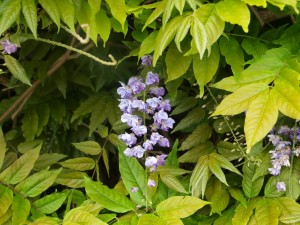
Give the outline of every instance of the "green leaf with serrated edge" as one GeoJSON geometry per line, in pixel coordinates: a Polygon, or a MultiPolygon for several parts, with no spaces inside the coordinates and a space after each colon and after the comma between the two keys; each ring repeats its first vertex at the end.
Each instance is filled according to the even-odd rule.
{"type": "Polygon", "coordinates": [[[63,170],[57,177],[55,181],[55,183],[67,186],[67,187],[76,188],[80,188],[84,187],[84,182],[83,177],[86,176],[87,176],[87,174],[83,172],[79,172],[71,170],[63,170]]]}
{"type": "Polygon", "coordinates": [[[256,203],[255,213],[255,217],[258,222],[259,220],[259,224],[266,225],[272,224],[277,225],[279,221],[278,222],[278,218],[280,214],[280,210],[277,204],[276,205],[276,201],[270,198],[260,198],[256,203]]]}
{"type": "Polygon", "coordinates": [[[16,194],[13,199],[12,206],[13,215],[12,216],[12,225],[18,225],[23,224],[25,223],[30,212],[31,205],[29,200],[25,198],[18,194],[16,194]]]}
{"type": "Polygon", "coordinates": [[[193,108],[187,115],[187,116],[182,119],[176,126],[172,131],[171,133],[175,133],[174,132],[186,129],[198,124],[204,119],[205,115],[205,111],[201,108],[193,108]]]}
{"type": "Polygon", "coordinates": [[[246,165],[248,164],[244,164],[243,167],[243,176],[242,187],[245,194],[248,198],[252,198],[258,195],[262,187],[264,181],[264,177],[260,177],[258,178],[254,181],[252,181],[252,177],[254,176],[255,172],[257,166],[256,166],[252,164],[246,165]]]}
{"type": "Polygon", "coordinates": [[[278,114],[277,104],[275,103],[273,95],[269,93],[269,90],[261,92],[261,93],[250,105],[247,111],[246,115],[245,124],[244,128],[247,146],[247,152],[249,153],[252,146],[266,136],[275,124],[277,120],[278,114]]]}
{"type": "Polygon", "coordinates": [[[158,35],[158,31],[153,31],[155,32],[152,32],[149,36],[144,39],[140,46],[139,52],[138,55],[139,59],[140,58],[143,56],[152,52],[155,50],[155,45],[152,43],[155,43],[157,35],[158,35]]]}
{"type": "Polygon", "coordinates": [[[197,162],[200,156],[207,155],[215,151],[213,144],[210,142],[205,142],[207,143],[200,144],[193,148],[189,150],[178,158],[179,162],[182,163],[197,163],[197,162]]]}
{"type": "Polygon", "coordinates": [[[38,24],[37,17],[37,9],[36,4],[34,0],[22,0],[22,11],[25,18],[26,22],[28,26],[32,32],[35,38],[37,38],[37,22],[38,24]]]}
{"type": "Polygon", "coordinates": [[[96,15],[95,19],[96,21],[96,26],[97,32],[100,36],[103,41],[103,45],[105,46],[105,44],[107,41],[109,37],[111,30],[111,24],[110,20],[107,15],[105,11],[104,10],[100,10],[96,15]]]}
{"type": "Polygon", "coordinates": [[[59,10],[59,14],[62,21],[73,31],[75,31],[74,25],[75,23],[75,9],[72,0],[55,0],[57,6],[59,10]]]}
{"type": "Polygon", "coordinates": [[[1,125],[0,128],[0,170],[2,166],[4,161],[6,150],[6,143],[3,133],[1,125]]]}
{"type": "Polygon", "coordinates": [[[127,212],[133,210],[134,206],[134,204],[127,198],[122,194],[119,192],[112,189],[110,189],[106,186],[105,186],[98,182],[94,182],[90,179],[86,177],[84,178],[85,182],[85,189],[87,194],[93,201],[97,202],[102,205],[106,208],[112,211],[120,213],[127,212]]]}
{"type": "MultiPolygon", "coordinates": [[[[178,52],[182,52],[180,43],[182,42],[186,35],[187,35],[191,25],[191,18],[192,17],[188,16],[186,17],[185,17],[180,26],[181,27],[179,27],[174,40],[178,50],[180,51],[178,52]]],[[[176,2],[178,2],[177,0],[176,2]]]]}
{"type": "Polygon", "coordinates": [[[244,1],[238,0],[223,0],[225,1],[218,2],[216,5],[216,9],[218,14],[221,18],[223,20],[226,22],[229,22],[233,24],[237,24],[241,26],[245,32],[248,32],[248,26],[250,22],[250,12],[247,6],[244,1]]]}
{"type": "Polygon", "coordinates": [[[47,167],[51,166],[61,160],[67,157],[67,155],[65,155],[57,153],[47,153],[43,154],[40,154],[36,162],[35,161],[34,169],[40,171],[47,168],[47,167]]]}
{"type": "Polygon", "coordinates": [[[219,61],[220,57],[219,49],[217,45],[213,45],[212,48],[211,53],[208,57],[206,53],[201,60],[200,60],[198,56],[196,54],[193,58],[193,69],[194,75],[196,79],[200,89],[200,97],[203,97],[204,93],[204,86],[209,82],[210,82],[213,77],[216,73],[219,65],[219,61]]]}
{"type": "Polygon", "coordinates": [[[229,188],[228,190],[231,196],[238,201],[244,206],[247,207],[247,202],[243,193],[240,189],[236,188],[229,188]]]}
{"type": "Polygon", "coordinates": [[[267,47],[258,40],[250,38],[246,39],[244,39],[241,44],[243,48],[246,52],[248,54],[253,56],[255,58],[253,59],[258,59],[267,51],[267,47]]]}
{"type": "Polygon", "coordinates": [[[42,7],[47,13],[54,23],[57,25],[58,29],[60,28],[60,12],[58,7],[56,3],[56,1],[50,0],[38,0],[38,1],[42,7]]]}
{"type": "Polygon", "coordinates": [[[51,185],[53,185],[56,179],[57,175],[61,172],[62,168],[60,168],[60,169],[48,171],[47,169],[36,173],[27,178],[20,183],[16,186],[16,189],[26,196],[31,197],[35,197],[39,195],[43,192],[47,190],[51,185]]]}
{"type": "Polygon", "coordinates": [[[233,207],[230,208],[225,211],[221,213],[223,214],[218,218],[215,220],[214,225],[232,225],[232,217],[234,216],[235,208],[233,207]]]}
{"type": "Polygon", "coordinates": [[[252,5],[261,6],[265,8],[266,6],[267,8],[267,1],[265,0],[243,0],[244,2],[250,5],[252,5]]]}
{"type": "Polygon", "coordinates": [[[65,161],[59,163],[60,165],[66,168],[72,169],[80,171],[84,171],[93,169],[95,166],[95,160],[91,158],[87,157],[81,157],[77,158],[69,159],[65,161]]]}
{"type": "Polygon", "coordinates": [[[80,210],[76,208],[71,210],[64,216],[63,223],[65,225],[73,225],[77,224],[94,225],[107,225],[107,223],[105,223],[99,219],[97,217],[86,211],[84,211],[80,210]]]}
{"type": "Polygon", "coordinates": [[[91,112],[91,114],[89,128],[90,129],[89,134],[90,135],[103,123],[107,116],[106,111],[106,107],[105,100],[102,98],[101,97],[97,103],[96,103],[91,112]]]}
{"type": "Polygon", "coordinates": [[[26,73],[24,69],[20,63],[13,57],[9,55],[4,55],[4,58],[5,64],[14,77],[19,80],[23,83],[28,85],[31,86],[31,84],[29,78],[28,78],[26,73]]]}
{"type": "Polygon", "coordinates": [[[217,41],[223,32],[225,25],[224,21],[223,21],[217,13],[216,8],[216,4],[206,4],[204,5],[203,5],[194,12],[193,15],[197,17],[204,25],[206,29],[208,40],[211,45],[217,41]]]}
{"type": "Polygon", "coordinates": [[[258,199],[251,199],[247,207],[246,207],[241,204],[238,205],[235,210],[235,213],[232,219],[232,225],[247,225],[250,218],[253,213],[253,209],[255,208],[256,204],[256,202],[254,202],[258,199]]]}
{"type": "Polygon", "coordinates": [[[163,1],[156,3],[156,5],[155,9],[152,13],[148,18],[142,30],[143,30],[156,19],[164,12],[166,7],[167,1],[163,1]]]}
{"type": "Polygon", "coordinates": [[[44,127],[48,124],[50,116],[50,108],[48,104],[39,104],[39,105],[36,109],[36,110],[38,117],[38,128],[36,134],[38,137],[42,132],[44,127]]]}
{"type": "MultiPolygon", "coordinates": [[[[262,92],[266,92],[269,88],[270,87],[266,84],[262,83],[258,83],[254,84],[250,84],[246,86],[240,88],[231,94],[224,98],[220,104],[217,107],[215,111],[211,116],[222,115],[235,115],[240,113],[243,112],[248,109],[249,105],[259,96],[260,96],[262,92]]],[[[248,111],[247,114],[245,115],[248,115],[248,111]]]]}
{"type": "Polygon", "coordinates": [[[5,214],[11,205],[13,201],[13,193],[11,189],[0,184],[0,203],[1,201],[0,208],[0,218],[5,214]]]}
{"type": "Polygon", "coordinates": [[[282,10],[283,10],[286,5],[288,5],[292,7],[293,7],[293,8],[296,12],[297,13],[299,12],[297,6],[297,0],[268,0],[268,2],[278,7],[282,10]]]}
{"type": "Polygon", "coordinates": [[[162,220],[157,216],[153,214],[143,214],[139,219],[138,223],[136,224],[139,225],[162,225],[164,224],[162,220]]]}
{"type": "Polygon", "coordinates": [[[277,203],[280,208],[281,214],[280,212],[279,220],[280,222],[289,224],[292,223],[296,223],[300,221],[300,205],[294,200],[290,198],[286,197],[280,197],[274,199],[277,203]]]}
{"type": "Polygon", "coordinates": [[[202,143],[205,143],[207,139],[211,137],[212,132],[211,127],[206,124],[201,124],[197,126],[197,127],[183,142],[180,148],[180,150],[186,150],[196,146],[202,143]]]}
{"type": "Polygon", "coordinates": [[[203,24],[201,21],[201,20],[194,16],[191,23],[191,27],[190,32],[193,38],[193,41],[201,59],[202,59],[206,48],[208,49],[208,55],[210,52],[211,45],[208,41],[208,37],[205,26],[203,24]]]}
{"type": "Polygon", "coordinates": [[[162,27],[159,31],[156,39],[155,46],[155,50],[153,56],[153,66],[155,66],[158,58],[163,52],[164,50],[174,37],[184,18],[185,17],[179,16],[178,16],[174,18],[169,22],[167,24],[164,28],[162,27]]]}
{"type": "Polygon", "coordinates": [[[123,182],[132,199],[132,200],[141,205],[145,205],[146,192],[145,185],[147,182],[144,169],[143,168],[137,159],[133,157],[129,157],[125,156],[123,152],[125,150],[121,148],[119,148],[119,168],[123,182]],[[136,192],[132,192],[131,189],[135,187],[138,188],[136,192]]]}
{"type": "Polygon", "coordinates": [[[99,154],[101,150],[101,146],[97,142],[93,141],[83,141],[85,142],[73,143],[72,143],[76,149],[77,149],[84,153],[92,155],[97,155],[99,154]]]}
{"type": "Polygon", "coordinates": [[[72,116],[71,121],[72,122],[79,117],[87,114],[91,112],[97,103],[100,99],[101,98],[97,95],[92,95],[94,96],[91,96],[86,100],[80,104],[80,105],[75,111],[72,116]]]}
{"type": "Polygon", "coordinates": [[[163,183],[168,187],[178,192],[187,194],[187,192],[181,183],[175,176],[163,173],[160,173],[160,177],[163,183]]]}
{"type": "Polygon", "coordinates": [[[156,208],[156,212],[160,217],[165,219],[172,218],[184,218],[190,216],[203,207],[208,204],[210,203],[206,201],[204,201],[196,197],[188,196],[173,196],[159,203],[156,208]]]}
{"type": "Polygon", "coordinates": [[[118,20],[122,26],[122,29],[124,29],[124,27],[127,15],[126,14],[126,8],[125,1],[123,0],[106,0],[106,2],[108,5],[114,18],[118,20]]]}
{"type": "Polygon", "coordinates": [[[221,37],[219,41],[220,50],[221,54],[225,57],[226,62],[231,66],[231,69],[234,75],[238,80],[239,82],[239,79],[244,68],[244,63],[245,63],[244,59],[244,55],[241,47],[237,40],[235,38],[231,37],[225,38],[227,37],[221,37]]]}
{"type": "Polygon", "coordinates": [[[1,8],[2,6],[2,11],[0,21],[0,35],[4,34],[2,33],[4,32],[11,27],[18,18],[21,10],[21,1],[19,0],[11,0],[9,1],[2,1],[2,3],[0,6],[1,8]]]}
{"type": "Polygon", "coordinates": [[[1,172],[0,177],[0,181],[4,182],[8,184],[16,184],[20,182],[28,176],[34,166],[34,164],[36,161],[39,155],[40,150],[42,145],[39,145],[39,146],[33,149],[28,151],[20,157],[11,165],[3,171],[1,172]]]}
{"type": "Polygon", "coordinates": [[[179,52],[175,46],[176,45],[171,45],[168,49],[165,60],[166,63],[167,71],[168,78],[166,82],[168,82],[176,79],[185,74],[188,69],[191,63],[192,59],[192,57],[190,56],[183,56],[183,54],[179,52]]]}
{"type": "Polygon", "coordinates": [[[67,193],[63,193],[57,192],[58,193],[54,193],[41,198],[37,200],[33,203],[33,206],[39,211],[46,214],[50,214],[56,211],[62,206],[66,199],[68,195],[67,193]]]}
{"type": "Polygon", "coordinates": [[[172,116],[175,115],[185,112],[194,107],[197,103],[198,102],[196,98],[194,97],[187,97],[183,99],[184,100],[180,102],[175,108],[170,115],[172,116]]]}
{"type": "Polygon", "coordinates": [[[37,113],[35,109],[30,109],[26,111],[24,116],[22,120],[23,123],[22,126],[23,135],[26,141],[30,141],[34,140],[36,134],[38,129],[38,117],[37,113]]]}
{"type": "Polygon", "coordinates": [[[230,196],[227,190],[225,189],[221,189],[215,192],[214,192],[210,200],[209,200],[211,203],[211,214],[213,213],[217,213],[219,214],[228,206],[230,198],[230,196]]]}

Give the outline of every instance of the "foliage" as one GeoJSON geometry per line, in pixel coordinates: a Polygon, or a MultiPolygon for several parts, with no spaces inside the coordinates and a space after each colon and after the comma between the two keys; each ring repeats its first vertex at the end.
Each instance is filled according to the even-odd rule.
{"type": "MultiPolygon", "coordinates": [[[[76,225],[80,224],[151,225],[158,224],[186,225],[207,224],[221,225],[261,224],[300,224],[299,186],[300,150],[300,117],[299,8],[297,0],[216,0],[212,1],[194,0],[102,0],[0,0],[1,67],[0,134],[0,224],[51,224],[76,225]],[[168,133],[163,131],[164,140],[170,144],[170,149],[157,146],[149,154],[153,156],[169,154],[163,165],[153,167],[143,166],[147,156],[139,158],[129,157],[125,150],[128,146],[118,137],[125,132],[131,132],[129,127],[121,121],[122,113],[118,106],[121,100],[117,93],[120,81],[125,85],[130,77],[137,76],[145,78],[150,70],[159,75],[160,85],[164,85],[168,93],[164,97],[169,100],[172,107],[170,114],[175,121],[174,129],[168,133]],[[145,55],[152,60],[148,67],[138,66],[138,61],[145,55]]],[[[138,116],[143,115],[144,125],[150,116],[137,111],[138,116]]],[[[145,98],[145,91],[138,96],[145,98]]]]}

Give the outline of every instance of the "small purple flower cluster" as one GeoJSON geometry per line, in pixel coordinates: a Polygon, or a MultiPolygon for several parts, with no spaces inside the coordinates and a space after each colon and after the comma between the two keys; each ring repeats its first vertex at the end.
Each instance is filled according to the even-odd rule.
{"type": "MultiPolygon", "coordinates": [[[[296,156],[297,158],[300,154],[300,128],[298,128],[295,132],[294,128],[290,128],[287,126],[282,126],[277,129],[273,128],[269,135],[268,134],[269,140],[273,145],[275,149],[270,151],[271,155],[271,160],[272,166],[273,167],[268,169],[270,173],[270,174],[275,176],[279,175],[283,166],[288,167],[290,167],[290,159],[292,155],[296,156]],[[295,147],[292,151],[292,144],[295,140],[296,144],[295,142],[295,147]]],[[[278,182],[276,186],[278,192],[281,191],[285,191],[286,187],[284,182],[278,182]]]]}
{"type": "MultiPolygon", "coordinates": [[[[165,89],[162,87],[158,87],[159,81],[159,75],[151,71],[146,74],[146,79],[136,76],[130,78],[127,84],[120,82],[122,86],[117,89],[117,93],[121,96],[119,107],[123,114],[121,117],[121,121],[129,126],[131,131],[130,133],[126,133],[119,135],[119,139],[125,142],[128,147],[124,152],[127,157],[143,158],[146,151],[152,151],[155,145],[162,147],[169,147],[170,145],[169,140],[158,132],[159,130],[166,131],[173,128],[174,120],[167,115],[171,108],[169,100],[162,99],[165,93],[165,89]],[[152,122],[147,127],[146,118],[151,118],[152,122]]],[[[156,171],[157,167],[161,165],[164,165],[167,155],[161,154],[163,155],[149,156],[146,158],[145,165],[151,172],[156,171]]],[[[152,57],[148,55],[142,57],[142,65],[147,66],[152,66],[152,57]]],[[[148,185],[150,187],[156,186],[153,180],[149,180],[148,185]]]]}
{"type": "Polygon", "coordinates": [[[8,40],[4,40],[6,41],[2,41],[1,44],[4,50],[4,53],[6,53],[10,55],[11,54],[17,51],[17,45],[12,43],[8,40]]]}

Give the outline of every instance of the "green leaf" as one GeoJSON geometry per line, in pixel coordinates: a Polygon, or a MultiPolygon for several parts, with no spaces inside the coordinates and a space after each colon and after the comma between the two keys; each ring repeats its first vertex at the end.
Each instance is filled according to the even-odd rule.
{"type": "Polygon", "coordinates": [[[40,171],[47,168],[48,167],[56,163],[62,159],[68,156],[66,155],[65,155],[57,153],[46,153],[44,154],[40,154],[39,157],[35,163],[34,168],[36,170],[40,171]]]}
{"type": "Polygon", "coordinates": [[[162,225],[164,224],[162,220],[157,216],[153,214],[143,214],[139,219],[138,223],[136,224],[139,225],[162,225]]]}
{"type": "Polygon", "coordinates": [[[57,192],[58,193],[54,193],[41,198],[37,200],[33,203],[34,207],[39,211],[46,214],[50,214],[58,210],[62,205],[65,201],[68,195],[67,193],[63,193],[57,192]]]}
{"type": "Polygon", "coordinates": [[[186,129],[198,124],[204,119],[205,115],[205,111],[201,108],[193,108],[187,115],[187,116],[182,119],[172,131],[171,133],[175,133],[174,132],[186,129]]]}
{"type": "Polygon", "coordinates": [[[171,0],[165,0],[167,1],[164,12],[163,11],[162,22],[162,26],[164,27],[170,18],[174,7],[175,6],[175,2],[171,0]]]}
{"type": "Polygon", "coordinates": [[[194,107],[197,103],[198,102],[196,98],[194,97],[187,97],[183,99],[182,98],[182,102],[181,100],[180,102],[172,112],[170,115],[172,116],[175,115],[182,113],[189,110],[190,109],[194,107]]]}
{"type": "Polygon", "coordinates": [[[3,133],[1,125],[0,128],[0,170],[2,166],[4,161],[6,150],[6,143],[3,133]]]}
{"type": "MultiPolygon", "coordinates": [[[[4,55],[4,58],[5,64],[14,77],[19,80],[23,83],[28,85],[31,86],[31,84],[29,78],[28,78],[24,69],[20,63],[13,57],[9,55],[4,55]]],[[[0,22],[1,23],[1,20],[0,22]]],[[[1,28],[1,25],[0,26],[1,28]]]]}
{"type": "Polygon", "coordinates": [[[209,200],[211,203],[211,214],[213,213],[217,213],[219,214],[228,206],[230,198],[230,196],[227,190],[223,188],[219,190],[215,192],[214,192],[210,200],[209,200]]]}
{"type": "Polygon", "coordinates": [[[221,53],[225,58],[226,62],[230,65],[233,73],[235,77],[239,80],[242,70],[243,72],[244,66],[244,55],[242,49],[240,45],[236,39],[231,37],[225,38],[227,37],[221,37],[219,41],[220,49],[221,53]]]}
{"type": "Polygon", "coordinates": [[[145,205],[146,190],[145,185],[147,182],[144,169],[143,168],[137,159],[133,157],[129,157],[125,156],[122,149],[119,149],[119,168],[123,182],[132,200],[141,205],[145,205]],[[131,192],[131,188],[132,188],[137,186],[138,190],[137,192],[131,192]]]}
{"type": "MultiPolygon", "coordinates": [[[[250,84],[246,86],[240,88],[222,100],[222,102],[217,106],[216,111],[210,116],[223,115],[234,115],[238,114],[247,110],[249,106],[262,92],[267,92],[265,91],[269,89],[269,85],[262,83],[258,83],[254,84],[250,84]]],[[[247,114],[245,115],[248,115],[248,111],[247,114]]]]}
{"type": "Polygon", "coordinates": [[[171,45],[168,50],[166,55],[165,62],[166,62],[168,78],[166,82],[168,82],[176,79],[185,74],[188,69],[191,63],[192,59],[192,57],[190,56],[183,56],[183,54],[179,52],[175,46],[176,45],[171,45]]]}
{"type": "Polygon", "coordinates": [[[62,168],[59,169],[50,171],[46,170],[41,171],[34,174],[24,180],[16,186],[16,190],[20,191],[22,193],[26,196],[31,197],[35,197],[39,195],[43,192],[47,190],[52,184],[53,186],[55,179],[56,181],[57,175],[61,172],[62,168]]]}
{"type": "Polygon", "coordinates": [[[242,45],[243,49],[245,50],[247,54],[251,55],[255,58],[253,59],[258,59],[267,51],[267,47],[258,40],[250,38],[246,39],[244,39],[241,45],[242,45]]]}
{"type": "Polygon", "coordinates": [[[20,182],[28,176],[32,169],[36,160],[37,160],[41,148],[41,144],[39,146],[32,150],[27,151],[26,153],[19,158],[11,165],[3,171],[0,175],[0,181],[10,184],[16,184],[20,182]]]}
{"type": "Polygon", "coordinates": [[[94,96],[91,96],[86,100],[80,104],[80,105],[75,111],[72,116],[71,121],[72,122],[76,119],[81,116],[83,116],[91,112],[97,103],[100,99],[101,98],[97,95],[92,95],[94,96]]]}
{"type": "Polygon", "coordinates": [[[195,16],[204,24],[207,34],[208,40],[210,44],[211,45],[217,41],[223,32],[225,25],[224,21],[223,21],[217,13],[216,8],[216,4],[212,4],[208,3],[210,4],[205,4],[198,8],[193,14],[195,16]]]}
{"type": "Polygon", "coordinates": [[[269,94],[269,90],[261,92],[261,94],[253,101],[251,103],[246,114],[245,124],[244,128],[247,146],[247,152],[249,153],[252,146],[259,141],[265,137],[275,124],[277,120],[278,114],[276,103],[274,101],[274,96],[271,94],[269,94]]]}
{"type": "Polygon", "coordinates": [[[50,116],[50,108],[48,104],[39,104],[39,105],[36,109],[36,110],[38,117],[38,128],[36,132],[36,135],[39,136],[42,132],[44,127],[48,124],[50,116]]]}
{"type": "Polygon", "coordinates": [[[26,141],[33,141],[37,133],[38,127],[38,117],[37,113],[35,109],[31,108],[32,109],[27,110],[23,118],[22,122],[23,122],[22,126],[23,136],[24,136],[26,141]]]}
{"type": "Polygon", "coordinates": [[[191,30],[190,31],[193,38],[193,40],[195,44],[195,46],[200,56],[200,58],[201,60],[207,47],[208,50],[208,54],[210,51],[211,45],[208,40],[208,38],[209,38],[204,25],[201,21],[201,20],[194,16],[192,20],[191,26],[191,30]]]}
{"type": "Polygon", "coordinates": [[[29,200],[25,198],[18,194],[16,194],[13,199],[12,206],[13,215],[12,216],[12,225],[18,225],[23,224],[25,223],[30,212],[31,205],[29,200]]]}
{"type": "Polygon", "coordinates": [[[266,6],[267,8],[267,1],[265,0],[243,0],[244,2],[250,5],[252,5],[261,6],[265,8],[266,6]]]}
{"type": "Polygon", "coordinates": [[[32,32],[35,38],[37,38],[37,22],[38,24],[37,17],[37,9],[36,5],[35,0],[22,0],[22,11],[25,18],[26,22],[28,26],[32,32]]]}
{"type": "MultiPolygon", "coordinates": [[[[46,225],[58,225],[60,224],[60,220],[58,218],[52,217],[48,217],[45,216],[41,217],[37,219],[33,222],[28,225],[43,225],[41,224],[46,225]]],[[[74,224],[72,225],[77,225],[78,224],[74,224]]],[[[71,225],[73,224],[69,224],[71,225]]]]}
{"type": "Polygon", "coordinates": [[[282,11],[286,5],[290,5],[296,12],[297,13],[299,12],[297,6],[297,1],[295,0],[268,0],[268,2],[278,7],[279,7],[282,11]]]}
{"type": "Polygon", "coordinates": [[[1,201],[0,208],[0,218],[5,214],[11,205],[13,201],[13,191],[11,189],[0,184],[0,203],[1,201]]]}
{"type": "MultiPolygon", "coordinates": [[[[184,40],[185,36],[187,35],[191,25],[191,18],[192,17],[189,16],[185,17],[180,26],[178,29],[178,30],[175,37],[175,43],[179,52],[182,52],[180,43],[184,40]]],[[[177,0],[176,2],[178,2],[177,0]]]]}
{"type": "Polygon", "coordinates": [[[66,225],[75,225],[79,224],[92,225],[108,225],[90,213],[89,212],[80,210],[75,208],[75,209],[70,210],[64,217],[63,224],[66,225]]]}
{"type": "Polygon", "coordinates": [[[248,32],[248,26],[250,22],[250,12],[247,6],[244,1],[238,0],[223,0],[225,1],[218,2],[216,5],[217,12],[218,14],[224,21],[229,22],[233,24],[237,24],[241,26],[245,32],[248,32]]]}
{"type": "Polygon", "coordinates": [[[278,205],[279,205],[281,213],[280,212],[279,220],[280,222],[289,224],[292,223],[296,223],[300,221],[300,205],[294,200],[290,198],[286,197],[278,197],[280,198],[275,198],[275,202],[276,200],[278,205]]]}
{"type": "Polygon", "coordinates": [[[154,11],[152,13],[148,18],[144,25],[143,30],[156,19],[165,11],[166,7],[167,1],[163,1],[156,3],[156,7],[154,11]]]}
{"type": "Polygon", "coordinates": [[[120,213],[127,212],[133,210],[134,206],[132,202],[122,194],[116,190],[110,189],[106,186],[105,186],[98,182],[94,182],[90,179],[86,177],[84,178],[85,182],[85,189],[88,196],[94,201],[100,204],[104,207],[112,211],[120,213]]]}
{"type": "Polygon", "coordinates": [[[94,106],[91,112],[90,122],[89,127],[90,130],[89,135],[90,135],[103,123],[107,116],[106,111],[107,106],[105,101],[104,98],[100,98],[94,106]]]}
{"type": "Polygon", "coordinates": [[[124,149],[128,147],[127,146],[123,141],[119,139],[118,135],[114,133],[110,133],[112,134],[109,134],[108,139],[114,146],[119,147],[124,149]]]}
{"type": "Polygon", "coordinates": [[[211,153],[216,150],[211,142],[207,142],[198,145],[189,150],[178,158],[179,162],[182,163],[197,163],[197,162],[201,156],[206,155],[211,153]]]}
{"type": "Polygon", "coordinates": [[[240,189],[236,188],[229,188],[228,190],[231,196],[238,201],[244,206],[247,207],[247,202],[243,193],[240,189]]]}
{"type": "Polygon", "coordinates": [[[103,41],[104,46],[108,39],[111,31],[111,22],[106,13],[104,10],[101,10],[96,14],[95,19],[97,21],[96,24],[97,33],[99,34],[103,41]]]}
{"type": "Polygon", "coordinates": [[[168,173],[160,173],[160,177],[163,183],[168,187],[178,192],[187,194],[187,192],[182,184],[175,176],[167,174],[168,173]]]}
{"type": "Polygon", "coordinates": [[[215,220],[214,225],[232,225],[232,220],[234,213],[235,208],[232,207],[227,210],[221,213],[223,214],[219,217],[219,218],[215,220]]]}
{"type": "Polygon", "coordinates": [[[118,20],[122,26],[122,29],[124,29],[124,27],[127,15],[126,14],[126,8],[125,1],[123,0],[106,0],[106,2],[111,10],[111,12],[114,18],[118,20]]]}
{"type": "Polygon", "coordinates": [[[84,181],[83,179],[85,175],[86,177],[86,173],[82,172],[79,172],[71,170],[62,170],[62,171],[57,177],[55,181],[55,183],[67,186],[73,188],[80,188],[84,187],[84,181]]]}
{"type": "Polygon", "coordinates": [[[76,149],[77,149],[86,154],[94,155],[98,155],[101,151],[101,147],[98,142],[92,141],[83,141],[85,142],[73,143],[72,143],[76,149]]]}
{"type": "Polygon", "coordinates": [[[259,224],[264,225],[273,225],[271,224],[277,225],[279,221],[278,222],[278,218],[280,214],[280,210],[275,200],[268,198],[260,198],[259,201],[256,202],[255,217],[258,222],[259,220],[259,224]]]}
{"type": "Polygon", "coordinates": [[[243,190],[245,194],[248,198],[252,198],[258,195],[262,187],[264,181],[264,177],[263,176],[258,178],[254,181],[252,181],[252,179],[255,174],[256,168],[258,166],[256,166],[252,164],[246,165],[248,164],[244,164],[243,169],[243,179],[242,184],[243,190]]]}
{"type": "Polygon", "coordinates": [[[59,10],[59,14],[62,21],[73,31],[75,31],[74,25],[75,23],[75,9],[72,0],[55,0],[57,6],[59,10]]]}
{"type": "Polygon", "coordinates": [[[11,27],[18,18],[21,10],[21,1],[19,0],[11,0],[7,1],[2,1],[0,6],[2,9],[2,11],[0,21],[0,35],[2,35],[5,31],[11,27]]]}
{"type": "Polygon", "coordinates": [[[149,36],[144,39],[140,46],[140,51],[139,49],[138,57],[141,58],[141,57],[154,51],[155,49],[155,45],[152,43],[155,43],[158,33],[158,31],[153,31],[155,32],[152,32],[149,36]]]}
{"type": "Polygon", "coordinates": [[[173,196],[159,203],[156,208],[156,213],[161,217],[165,219],[180,218],[184,218],[190,216],[195,213],[195,212],[209,203],[198,198],[190,196],[173,196]]]}
{"type": "Polygon", "coordinates": [[[175,1],[175,7],[176,7],[180,14],[181,15],[182,15],[184,8],[185,4],[185,0],[177,0],[179,1],[175,1]]]}
{"type": "Polygon", "coordinates": [[[91,158],[87,157],[77,157],[79,158],[74,158],[58,163],[62,166],[66,168],[72,169],[80,171],[90,170],[94,168],[95,166],[95,160],[91,158]]]}
{"type": "Polygon", "coordinates": [[[60,12],[58,7],[56,3],[56,1],[52,0],[38,0],[38,1],[42,7],[48,14],[49,16],[56,25],[57,25],[58,29],[60,28],[60,12]]]}
{"type": "Polygon", "coordinates": [[[189,149],[198,145],[198,144],[205,143],[207,139],[211,137],[212,132],[211,127],[206,124],[201,124],[197,126],[197,127],[183,142],[180,148],[180,150],[185,150],[189,149]]]}
{"type": "Polygon", "coordinates": [[[193,67],[194,75],[196,79],[200,89],[200,97],[203,97],[204,93],[204,86],[213,78],[217,71],[219,64],[220,55],[218,46],[217,45],[213,45],[212,50],[210,55],[205,54],[201,60],[200,60],[198,56],[196,54],[193,58],[193,67]]]}
{"type": "Polygon", "coordinates": [[[248,222],[250,218],[253,213],[253,209],[254,209],[256,205],[256,200],[258,199],[251,199],[247,207],[241,204],[238,205],[235,210],[235,214],[232,219],[232,225],[248,225],[248,222]]]}

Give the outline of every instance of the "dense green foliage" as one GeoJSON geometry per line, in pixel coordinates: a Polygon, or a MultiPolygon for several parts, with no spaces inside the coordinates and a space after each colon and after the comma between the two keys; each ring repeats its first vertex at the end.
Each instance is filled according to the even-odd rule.
{"type": "Polygon", "coordinates": [[[299,157],[300,135],[298,131],[300,115],[300,52],[299,2],[295,0],[160,0],[0,0],[0,31],[2,47],[0,83],[1,87],[0,116],[0,224],[99,225],[109,224],[122,225],[210,225],[257,225],[300,224],[300,161],[299,157]],[[172,108],[171,115],[176,121],[173,131],[167,134],[171,144],[171,149],[154,149],[168,154],[166,165],[158,167],[157,171],[151,172],[143,166],[143,161],[123,154],[126,145],[117,136],[129,128],[122,123],[117,92],[119,81],[126,83],[129,77],[136,75],[146,76],[147,68],[139,66],[139,59],[146,54],[153,55],[153,70],[158,73],[171,101],[172,108]],[[282,166],[280,174],[272,176],[269,169],[274,165],[274,148],[267,136],[274,126],[278,130],[283,126],[288,126],[290,132],[281,141],[290,141],[289,165],[282,166]],[[11,52],[3,44],[8,40],[19,47],[11,52]],[[149,177],[159,185],[152,187],[146,186],[149,177]],[[279,189],[277,185],[283,181],[287,187],[279,189]],[[137,193],[130,190],[134,187],[138,187],[137,193]]]}

